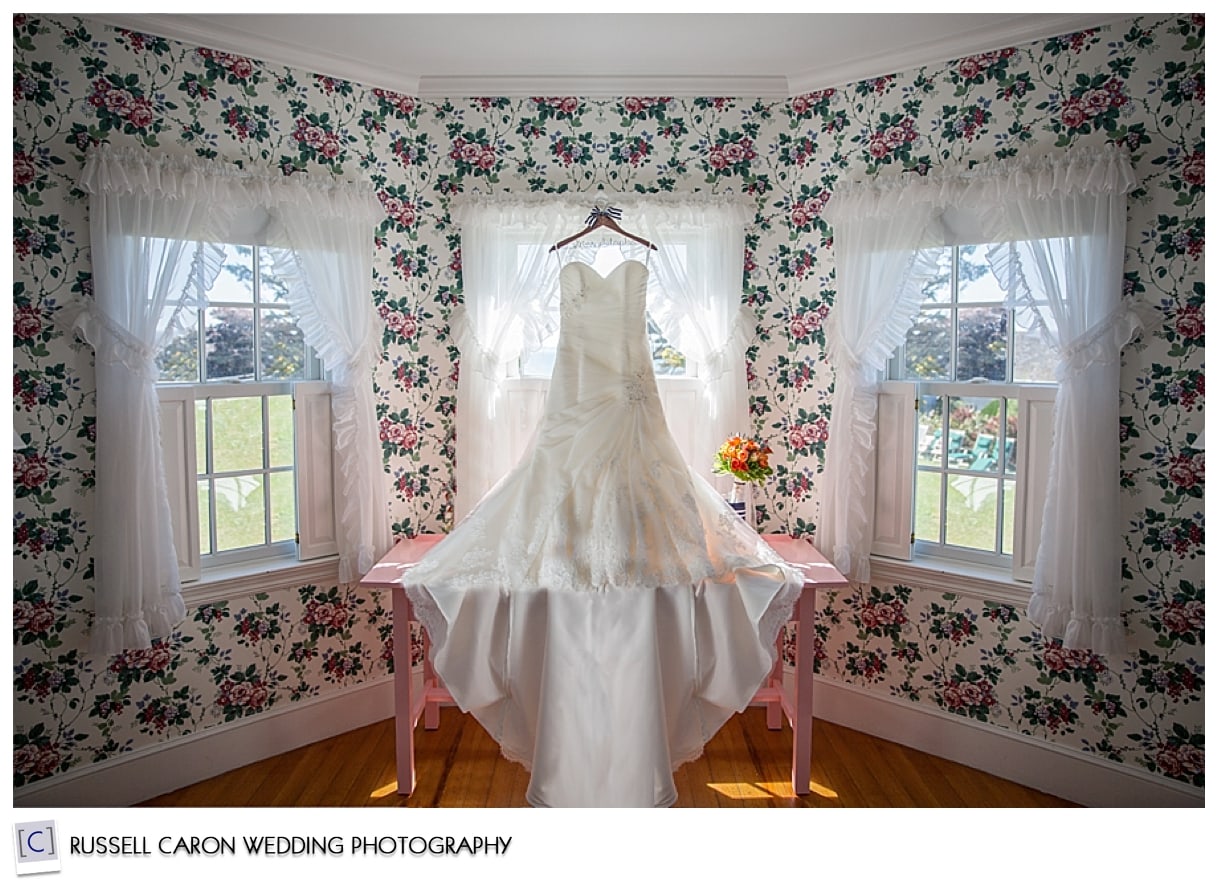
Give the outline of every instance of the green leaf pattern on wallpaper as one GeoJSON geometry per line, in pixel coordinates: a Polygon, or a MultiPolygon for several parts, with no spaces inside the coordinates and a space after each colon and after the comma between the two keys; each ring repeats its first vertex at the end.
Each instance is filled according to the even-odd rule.
{"type": "Polygon", "coordinates": [[[430,101],[64,16],[14,16],[14,30],[14,513],[15,786],[21,786],[144,747],[382,678],[390,669],[392,630],[385,605],[351,587],[313,584],[196,607],[176,635],[150,649],[101,660],[85,653],[93,586],[94,412],[92,355],[69,331],[79,303],[92,296],[86,201],[75,185],[85,149],[104,141],[282,170],[371,180],[385,210],[375,235],[373,299],[383,324],[377,414],[396,533],[436,532],[451,523],[457,357],[448,322],[461,293],[461,238],[449,215],[453,194],[587,191],[735,193],[755,200],[756,214],[746,237],[745,302],[757,315],[748,356],[753,431],[775,450],[776,475],[759,493],[757,507],[764,529],[814,536],[833,388],[823,330],[836,294],[831,229],[820,216],[838,182],[1112,142],[1129,147],[1141,185],[1132,193],[1124,289],[1153,316],[1146,333],[1126,353],[1122,379],[1123,592],[1131,647],[1129,657],[1111,660],[1045,643],[1018,608],[919,585],[875,584],[823,597],[815,634],[818,671],[824,677],[1197,785],[1203,785],[1204,591],[1203,453],[1194,449],[1204,402],[1204,17],[1148,17],[781,100],[628,96],[616,99],[549,97],[430,101]]]}

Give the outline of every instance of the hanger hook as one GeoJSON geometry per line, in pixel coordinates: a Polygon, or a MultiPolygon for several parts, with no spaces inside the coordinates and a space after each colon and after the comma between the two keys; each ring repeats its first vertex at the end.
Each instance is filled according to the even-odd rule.
{"type": "Polygon", "coordinates": [[[620,220],[622,215],[621,210],[611,206],[607,206],[602,209],[599,205],[593,207],[586,221],[587,226],[593,225],[598,219],[603,217],[615,221],[620,220]]]}

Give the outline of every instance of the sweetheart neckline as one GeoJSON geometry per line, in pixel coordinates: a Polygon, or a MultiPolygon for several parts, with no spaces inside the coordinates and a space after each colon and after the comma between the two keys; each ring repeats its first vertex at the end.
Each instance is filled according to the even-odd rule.
{"type": "Polygon", "coordinates": [[[626,259],[609,271],[609,274],[603,276],[593,268],[591,264],[586,263],[582,261],[573,260],[563,266],[563,270],[570,266],[582,266],[589,270],[594,276],[603,282],[607,281],[620,269],[630,264],[634,264],[642,267],[648,271],[647,265],[636,259],[626,259]]]}

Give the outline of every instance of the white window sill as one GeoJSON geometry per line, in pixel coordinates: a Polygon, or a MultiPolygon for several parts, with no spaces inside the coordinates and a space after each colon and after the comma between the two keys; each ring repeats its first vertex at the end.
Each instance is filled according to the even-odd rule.
{"type": "Polygon", "coordinates": [[[957,594],[1021,607],[1026,605],[1031,595],[1031,584],[1014,579],[1008,570],[939,558],[931,560],[925,558],[907,561],[872,556],[871,561],[871,583],[886,582],[898,583],[923,590],[957,594]]]}
{"type": "Polygon", "coordinates": [[[189,608],[302,586],[308,584],[338,584],[338,557],[334,556],[304,562],[291,559],[276,561],[254,561],[204,569],[200,579],[183,585],[182,598],[189,608]]]}

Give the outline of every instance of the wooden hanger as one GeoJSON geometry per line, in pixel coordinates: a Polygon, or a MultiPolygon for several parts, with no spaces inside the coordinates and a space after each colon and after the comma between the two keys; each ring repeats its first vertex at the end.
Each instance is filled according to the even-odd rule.
{"type": "Polygon", "coordinates": [[[595,206],[586,220],[587,225],[585,229],[560,241],[551,247],[550,251],[553,252],[599,228],[607,228],[641,244],[652,250],[658,250],[656,245],[641,237],[624,230],[617,222],[621,215],[621,210],[613,207],[602,208],[595,206]]]}

